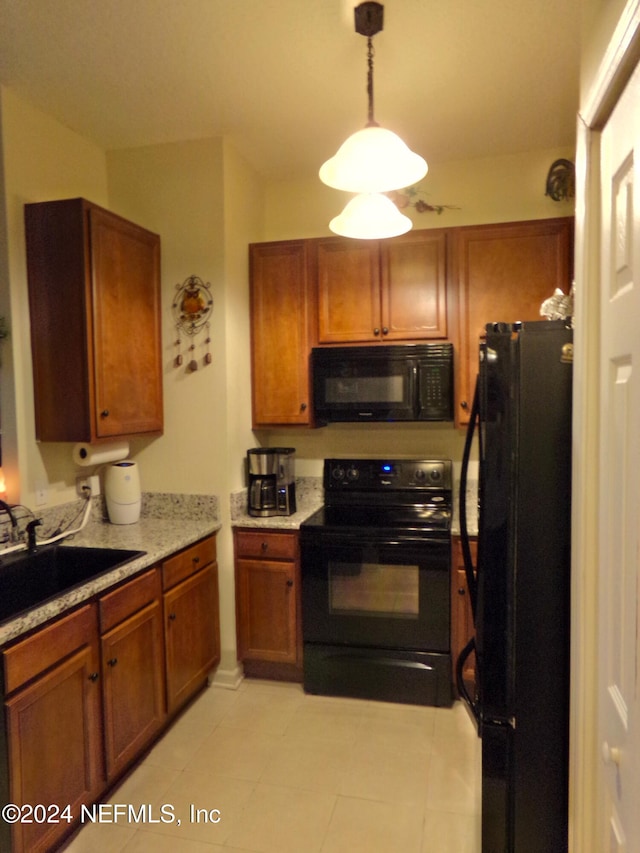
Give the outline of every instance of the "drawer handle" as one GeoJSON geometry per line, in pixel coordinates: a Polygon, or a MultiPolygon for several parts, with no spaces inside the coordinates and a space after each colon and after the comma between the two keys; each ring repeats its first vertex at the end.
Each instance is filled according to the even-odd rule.
{"type": "Polygon", "coordinates": [[[102,418],[107,418],[109,415],[110,414],[108,409],[105,409],[100,412],[102,418]]]}
{"type": "Polygon", "coordinates": [[[95,682],[97,681],[99,677],[99,673],[97,672],[92,672],[88,677],[88,678],[91,682],[95,682]]]}
{"type": "Polygon", "coordinates": [[[112,658],[107,661],[108,665],[112,667],[116,665],[118,662],[118,661],[117,657],[113,657],[115,658],[112,658]]]}
{"type": "Polygon", "coordinates": [[[268,542],[264,541],[261,544],[261,549],[264,554],[268,549],[268,542]]]}
{"type": "Polygon", "coordinates": [[[293,587],[293,580],[290,579],[286,581],[287,588],[288,587],[290,588],[293,587]]]}
{"type": "Polygon", "coordinates": [[[171,612],[168,617],[170,621],[175,621],[176,617],[176,613],[175,612],[171,612]]]}
{"type": "Polygon", "coordinates": [[[200,560],[200,558],[199,556],[195,556],[194,558],[193,556],[193,562],[195,565],[199,564],[200,560]]]}

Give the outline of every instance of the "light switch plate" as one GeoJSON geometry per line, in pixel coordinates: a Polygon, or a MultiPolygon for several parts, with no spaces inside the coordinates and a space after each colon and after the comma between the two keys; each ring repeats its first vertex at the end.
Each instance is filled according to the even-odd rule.
{"type": "Polygon", "coordinates": [[[48,503],[48,484],[46,481],[38,480],[35,484],[35,500],[36,506],[42,506],[48,503]]]}

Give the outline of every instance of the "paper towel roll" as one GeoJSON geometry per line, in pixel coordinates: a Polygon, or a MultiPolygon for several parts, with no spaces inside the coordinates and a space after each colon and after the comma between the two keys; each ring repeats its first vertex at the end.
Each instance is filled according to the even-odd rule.
{"type": "Polygon", "coordinates": [[[83,467],[94,466],[125,459],[129,453],[129,443],[125,440],[96,445],[92,445],[88,443],[78,443],[74,445],[72,453],[73,459],[76,465],[83,467]]]}

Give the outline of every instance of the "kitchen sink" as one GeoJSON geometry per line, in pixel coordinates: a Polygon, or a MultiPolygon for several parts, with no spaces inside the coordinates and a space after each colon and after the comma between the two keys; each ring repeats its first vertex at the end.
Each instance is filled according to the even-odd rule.
{"type": "Polygon", "coordinates": [[[33,552],[15,552],[4,557],[0,553],[0,622],[12,618],[29,609],[41,604],[141,556],[147,552],[136,550],[67,546],[54,544],[42,546],[33,552]]]}

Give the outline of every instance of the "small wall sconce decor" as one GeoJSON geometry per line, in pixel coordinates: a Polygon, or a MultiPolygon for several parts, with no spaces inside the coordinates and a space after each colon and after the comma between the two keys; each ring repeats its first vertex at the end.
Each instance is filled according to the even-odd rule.
{"type": "Polygon", "coordinates": [[[203,361],[205,366],[211,364],[212,358],[209,346],[211,342],[209,320],[213,307],[213,299],[210,292],[210,283],[204,283],[202,279],[195,275],[191,275],[181,284],[176,284],[176,293],[172,306],[172,310],[177,334],[175,344],[177,350],[174,362],[175,368],[183,365],[184,360],[182,352],[182,336],[186,336],[191,342],[187,349],[191,356],[187,364],[187,370],[192,373],[198,369],[198,362],[194,356],[195,350],[194,337],[205,330],[206,336],[204,342],[207,348],[203,361]]]}
{"type": "Polygon", "coordinates": [[[414,186],[404,189],[392,191],[386,194],[400,210],[412,207],[419,213],[425,213],[427,212],[441,214],[446,210],[459,210],[459,207],[452,205],[431,204],[420,197],[428,194],[414,186]]]}
{"type": "Polygon", "coordinates": [[[574,163],[566,159],[558,159],[552,163],[547,176],[546,183],[546,190],[545,194],[555,201],[563,201],[575,198],[575,168],[574,163]]]}

